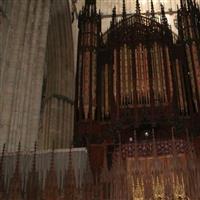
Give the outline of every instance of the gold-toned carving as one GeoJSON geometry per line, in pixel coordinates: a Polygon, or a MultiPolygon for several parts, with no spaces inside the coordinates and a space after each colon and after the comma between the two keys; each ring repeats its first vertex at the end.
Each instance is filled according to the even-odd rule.
{"type": "Polygon", "coordinates": [[[158,176],[154,177],[153,178],[153,191],[155,200],[157,200],[164,199],[165,195],[165,189],[163,176],[158,177],[158,176]]]}
{"type": "Polygon", "coordinates": [[[144,185],[143,180],[141,180],[137,179],[135,184],[133,184],[133,199],[136,200],[144,200],[144,185]]]}
{"type": "Polygon", "coordinates": [[[185,186],[183,176],[181,176],[181,178],[177,176],[179,175],[174,174],[173,179],[173,186],[174,198],[178,200],[181,199],[186,199],[185,186]]]}

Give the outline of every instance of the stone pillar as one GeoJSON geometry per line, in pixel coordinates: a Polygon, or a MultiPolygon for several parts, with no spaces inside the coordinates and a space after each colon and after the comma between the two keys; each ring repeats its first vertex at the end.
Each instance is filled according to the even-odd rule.
{"type": "Polygon", "coordinates": [[[73,41],[72,22],[69,1],[63,0],[53,1],[52,6],[48,33],[47,46],[47,72],[45,77],[44,77],[46,85],[45,87],[42,111],[41,131],[39,134],[40,149],[51,149],[54,142],[55,148],[65,148],[70,147],[73,137],[73,128],[72,124],[74,99],[74,49],[73,41]]]}
{"type": "Polygon", "coordinates": [[[3,2],[9,11],[6,16],[7,23],[3,28],[3,36],[4,40],[3,47],[0,72],[0,148],[5,142],[7,145],[8,151],[15,151],[20,140],[21,142],[22,150],[28,150],[34,147],[34,143],[37,139],[40,114],[42,85],[43,77],[43,71],[45,63],[46,46],[46,42],[50,9],[51,4],[51,0],[18,0],[16,1],[8,0],[3,2]]]}

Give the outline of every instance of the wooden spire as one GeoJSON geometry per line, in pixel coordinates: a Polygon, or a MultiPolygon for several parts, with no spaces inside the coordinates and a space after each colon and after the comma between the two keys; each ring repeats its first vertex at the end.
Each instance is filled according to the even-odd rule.
{"type": "Polygon", "coordinates": [[[165,11],[163,4],[160,4],[161,8],[161,22],[164,26],[168,27],[168,21],[166,16],[165,11]]]}
{"type": "Polygon", "coordinates": [[[141,12],[139,0],[136,0],[136,14],[139,15],[141,14],[141,12]]]}
{"type": "Polygon", "coordinates": [[[185,0],[180,0],[180,4],[182,10],[183,9],[185,8],[185,0]]]}
{"type": "Polygon", "coordinates": [[[125,0],[123,0],[123,4],[122,13],[122,18],[125,19],[126,17],[126,5],[125,0]]]}
{"type": "Polygon", "coordinates": [[[21,200],[22,198],[22,187],[21,182],[20,165],[20,153],[21,145],[19,142],[17,156],[16,160],[16,164],[15,171],[12,178],[11,179],[10,183],[8,199],[11,200],[21,200]]]}
{"type": "Polygon", "coordinates": [[[155,19],[155,12],[154,7],[153,0],[151,0],[151,18],[154,19],[155,19]]]}
{"type": "Polygon", "coordinates": [[[36,154],[37,148],[37,144],[35,141],[34,152],[33,158],[32,171],[35,172],[36,170],[36,154]]]}
{"type": "Polygon", "coordinates": [[[53,145],[53,149],[52,149],[50,165],[50,169],[47,173],[46,179],[45,181],[45,185],[43,193],[43,200],[58,200],[60,199],[59,195],[59,191],[57,181],[57,177],[54,165],[54,143],[53,145]]]}
{"type": "Polygon", "coordinates": [[[114,7],[112,11],[112,17],[111,26],[114,26],[116,23],[116,7],[114,7]]]}
{"type": "Polygon", "coordinates": [[[39,175],[37,171],[36,170],[36,158],[37,144],[35,143],[33,159],[32,165],[32,169],[30,173],[29,174],[27,182],[27,200],[38,200],[40,191],[39,184],[39,175]]]}
{"type": "Polygon", "coordinates": [[[77,193],[76,186],[76,182],[75,173],[72,161],[72,152],[70,147],[69,158],[68,165],[68,169],[65,176],[64,185],[64,197],[69,200],[75,200],[77,195],[78,195],[77,193]]]}
{"type": "Polygon", "coordinates": [[[96,14],[96,0],[86,0],[85,3],[85,8],[90,16],[91,13],[92,14],[96,14]]]}
{"type": "Polygon", "coordinates": [[[183,1],[184,0],[180,0],[180,5],[182,10],[184,6],[183,1]]]}

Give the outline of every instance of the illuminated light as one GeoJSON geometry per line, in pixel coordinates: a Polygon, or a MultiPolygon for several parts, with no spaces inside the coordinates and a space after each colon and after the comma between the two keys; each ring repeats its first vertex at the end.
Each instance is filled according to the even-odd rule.
{"type": "Polygon", "coordinates": [[[147,137],[149,136],[149,132],[147,130],[145,133],[146,138],[147,137]]]}
{"type": "Polygon", "coordinates": [[[132,142],[133,140],[132,136],[131,138],[130,136],[129,141],[132,142]]]}

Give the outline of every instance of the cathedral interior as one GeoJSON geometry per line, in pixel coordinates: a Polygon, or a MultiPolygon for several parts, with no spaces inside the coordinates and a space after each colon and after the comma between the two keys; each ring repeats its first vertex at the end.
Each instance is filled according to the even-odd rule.
{"type": "Polygon", "coordinates": [[[0,147],[1,151],[0,162],[0,200],[200,200],[200,0],[14,0],[0,0],[0,147]]]}

